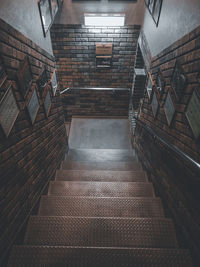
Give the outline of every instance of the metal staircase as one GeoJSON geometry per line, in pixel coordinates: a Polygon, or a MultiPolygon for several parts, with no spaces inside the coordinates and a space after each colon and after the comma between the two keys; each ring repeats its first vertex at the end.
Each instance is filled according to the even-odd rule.
{"type": "Polygon", "coordinates": [[[165,218],[160,198],[155,196],[152,184],[148,182],[146,175],[134,154],[134,150],[124,149],[72,149],[67,154],[60,170],[57,171],[56,179],[50,183],[48,195],[41,197],[39,211],[37,216],[31,216],[28,225],[23,246],[15,246],[12,250],[8,265],[10,267],[55,266],[86,267],[113,267],[122,266],[131,267],[135,266],[140,267],[170,267],[175,266],[187,267],[192,266],[190,254],[187,250],[179,249],[174,227],[171,219],[165,218]]]}

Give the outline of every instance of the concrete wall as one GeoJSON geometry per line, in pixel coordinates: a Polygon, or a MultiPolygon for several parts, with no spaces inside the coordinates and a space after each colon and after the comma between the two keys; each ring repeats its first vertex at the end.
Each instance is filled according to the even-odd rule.
{"type": "Polygon", "coordinates": [[[153,57],[160,52],[179,39],[183,36],[191,31],[195,28],[200,25],[200,0],[163,0],[163,2],[160,19],[158,27],[157,28],[148,10],[146,10],[145,15],[143,29],[145,35],[151,51],[153,57]]]}
{"type": "Polygon", "coordinates": [[[0,0],[0,18],[12,26],[16,29],[48,52],[52,54],[52,49],[50,37],[50,33],[49,32],[45,38],[44,38],[38,6],[37,0],[19,0],[15,1],[11,0],[0,0]]]}
{"type": "Polygon", "coordinates": [[[84,13],[126,13],[126,19],[125,23],[128,25],[142,24],[143,22],[145,8],[144,5],[144,0],[139,0],[134,3],[134,1],[112,1],[108,0],[94,1],[82,1],[64,0],[62,12],[60,14],[57,18],[56,23],[67,24],[84,24],[84,13]]]}

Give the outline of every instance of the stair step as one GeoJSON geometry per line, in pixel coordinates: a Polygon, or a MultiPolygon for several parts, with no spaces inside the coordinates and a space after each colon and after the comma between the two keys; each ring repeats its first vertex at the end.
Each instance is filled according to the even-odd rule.
{"type": "Polygon", "coordinates": [[[134,171],[142,170],[142,167],[140,163],[135,161],[125,162],[91,162],[85,161],[87,162],[81,161],[77,161],[77,162],[66,160],[62,164],[62,169],[81,170],[113,170],[117,171],[136,170],[134,171]]]}
{"type": "Polygon", "coordinates": [[[58,170],[56,173],[56,180],[75,181],[96,181],[117,182],[143,182],[147,181],[146,174],[144,171],[106,171],[100,170],[102,171],[95,170],[97,171],[91,170],[58,170]]]}
{"type": "Polygon", "coordinates": [[[177,242],[173,225],[171,220],[163,218],[96,218],[76,217],[48,216],[31,216],[28,225],[24,243],[26,245],[37,245],[68,246],[115,247],[127,247],[175,248],[177,247],[177,242]]]}
{"type": "Polygon", "coordinates": [[[63,181],[54,181],[50,182],[48,194],[63,196],[82,196],[105,197],[153,197],[154,195],[153,187],[151,183],[124,182],[95,182],[63,181]]]}
{"type": "Polygon", "coordinates": [[[113,162],[121,161],[121,162],[125,161],[129,161],[134,160],[132,161],[137,161],[134,150],[130,149],[70,149],[68,153],[65,158],[66,160],[68,159],[72,161],[89,161],[96,162],[115,161],[113,162]]]}
{"type": "Polygon", "coordinates": [[[68,266],[73,267],[112,267],[170,267],[192,267],[192,261],[188,250],[168,249],[161,249],[141,248],[137,249],[133,248],[92,248],[70,247],[66,247],[36,246],[15,246],[12,250],[10,260],[9,259],[8,267],[48,267],[56,266],[57,267],[64,267],[68,266]]]}
{"type": "Polygon", "coordinates": [[[71,197],[49,196],[42,196],[40,203],[39,214],[41,216],[63,216],[96,217],[145,217],[164,217],[162,206],[160,198],[107,198],[85,197],[71,197]]]}

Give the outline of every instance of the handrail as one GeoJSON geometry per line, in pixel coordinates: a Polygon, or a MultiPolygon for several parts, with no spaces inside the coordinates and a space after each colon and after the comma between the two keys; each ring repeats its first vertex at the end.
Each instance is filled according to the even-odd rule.
{"type": "Polygon", "coordinates": [[[109,90],[116,91],[121,90],[125,91],[126,90],[130,91],[130,88],[112,88],[96,87],[69,87],[60,92],[60,94],[62,94],[67,91],[70,90],[81,90],[79,89],[84,90],[109,90]]]}
{"type": "Polygon", "coordinates": [[[69,88],[70,87],[66,88],[59,93],[62,94],[67,91],[71,89],[69,88]]]}
{"type": "Polygon", "coordinates": [[[154,139],[157,139],[163,144],[171,150],[177,154],[183,159],[187,161],[194,167],[195,171],[199,173],[200,175],[200,163],[199,163],[192,158],[181,150],[176,146],[170,143],[166,140],[157,134],[153,129],[146,125],[137,118],[135,116],[135,121],[141,126],[148,132],[152,135],[154,139]]]}

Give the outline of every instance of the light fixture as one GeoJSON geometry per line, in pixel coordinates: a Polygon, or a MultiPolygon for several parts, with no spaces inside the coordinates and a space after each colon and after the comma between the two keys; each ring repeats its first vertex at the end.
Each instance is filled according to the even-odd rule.
{"type": "Polygon", "coordinates": [[[85,24],[87,26],[120,26],[124,26],[125,20],[125,14],[96,14],[86,13],[88,14],[84,14],[85,24]]]}

